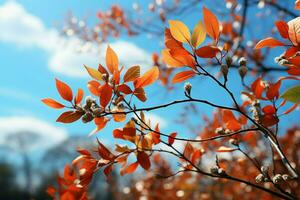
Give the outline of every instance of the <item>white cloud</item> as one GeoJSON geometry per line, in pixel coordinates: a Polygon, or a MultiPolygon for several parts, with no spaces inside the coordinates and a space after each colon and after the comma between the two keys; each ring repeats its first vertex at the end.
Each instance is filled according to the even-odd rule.
{"type": "Polygon", "coordinates": [[[11,117],[0,117],[0,146],[6,146],[12,148],[17,151],[24,151],[25,147],[21,147],[18,142],[18,139],[23,140],[23,145],[29,146],[28,148],[26,147],[28,151],[33,151],[37,150],[41,151],[53,146],[61,142],[67,138],[67,131],[61,128],[56,127],[50,124],[49,123],[33,117],[18,117],[15,116],[11,117]]]}
{"type": "Polygon", "coordinates": [[[150,113],[145,113],[145,115],[146,119],[147,119],[151,120],[151,124],[154,125],[156,125],[158,123],[160,128],[166,128],[167,124],[167,120],[156,114],[150,113]]]}
{"type": "MultiPolygon", "coordinates": [[[[48,66],[54,72],[73,77],[85,77],[86,75],[83,69],[83,63],[92,66],[96,66],[101,61],[104,65],[104,56],[107,44],[104,44],[100,47],[96,46],[93,44],[86,44],[82,47],[82,42],[77,38],[65,38],[59,34],[57,30],[46,27],[40,18],[37,17],[26,11],[22,5],[14,1],[9,1],[0,6],[0,41],[12,43],[22,48],[36,47],[48,52],[49,56],[48,66]],[[81,50],[79,54],[79,49],[81,50]]],[[[140,65],[144,69],[150,67],[151,63],[151,56],[144,50],[132,43],[124,41],[111,42],[111,45],[118,55],[120,60],[120,63],[126,67],[134,65],[140,65]]]]}

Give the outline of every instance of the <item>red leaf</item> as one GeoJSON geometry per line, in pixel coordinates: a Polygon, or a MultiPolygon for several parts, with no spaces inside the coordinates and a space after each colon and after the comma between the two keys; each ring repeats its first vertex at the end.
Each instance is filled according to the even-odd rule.
{"type": "Polygon", "coordinates": [[[145,92],[143,88],[136,88],[133,94],[137,97],[140,101],[145,102],[147,99],[145,92]]]}
{"type": "Polygon", "coordinates": [[[299,104],[297,103],[295,104],[288,109],[283,113],[282,114],[282,115],[286,115],[293,111],[297,108],[299,104]]]}
{"type": "Polygon", "coordinates": [[[100,104],[104,109],[107,106],[110,101],[112,96],[112,91],[113,93],[111,86],[108,84],[104,84],[106,85],[101,86],[100,91],[101,92],[100,97],[100,104]]]}
{"type": "Polygon", "coordinates": [[[42,102],[46,104],[48,106],[56,109],[60,109],[65,107],[64,105],[50,98],[44,98],[46,99],[42,99],[42,102]]]}
{"type": "Polygon", "coordinates": [[[149,169],[151,165],[149,157],[144,151],[138,151],[137,156],[138,163],[146,170],[148,170],[149,169]]]}
{"type": "Polygon", "coordinates": [[[279,96],[279,89],[281,85],[281,81],[278,81],[277,83],[270,85],[269,89],[267,90],[266,95],[269,100],[273,100],[275,98],[277,99],[279,96]]]}
{"type": "Polygon", "coordinates": [[[260,99],[262,96],[263,90],[264,92],[264,87],[263,83],[262,78],[258,78],[252,83],[251,88],[256,97],[260,99]]]}
{"type": "Polygon", "coordinates": [[[99,145],[98,148],[98,152],[100,157],[106,160],[110,160],[110,161],[114,160],[115,156],[97,139],[98,145],[99,145]]]}
{"type": "Polygon", "coordinates": [[[135,162],[121,169],[120,173],[122,176],[126,174],[130,174],[134,172],[138,166],[138,162],[135,162]]]}
{"type": "Polygon", "coordinates": [[[125,94],[131,94],[133,92],[130,88],[130,87],[125,84],[122,84],[118,86],[118,91],[119,91],[125,94]]]}
{"type": "Polygon", "coordinates": [[[272,115],[276,113],[276,108],[275,107],[271,105],[269,105],[265,106],[262,110],[265,114],[271,114],[272,115]]]}
{"type": "Polygon", "coordinates": [[[216,47],[212,46],[203,46],[196,50],[196,55],[202,58],[212,58],[216,56],[219,51],[220,53],[220,49],[216,47]]]}
{"type": "Polygon", "coordinates": [[[81,103],[82,99],[83,99],[84,91],[82,89],[78,89],[75,99],[76,100],[74,100],[76,105],[81,103]]]}
{"type": "Polygon", "coordinates": [[[183,71],[178,73],[173,77],[172,82],[173,84],[176,83],[184,81],[192,77],[196,74],[193,70],[189,70],[187,71],[183,71]]]}
{"type": "Polygon", "coordinates": [[[262,124],[267,127],[270,126],[272,126],[278,123],[279,121],[278,117],[275,116],[271,114],[265,114],[267,115],[263,115],[262,118],[262,124]]]}
{"type": "Polygon", "coordinates": [[[58,122],[67,123],[71,123],[76,121],[81,118],[81,117],[83,113],[82,113],[75,111],[67,111],[63,113],[57,118],[56,122],[57,121],[58,122]]]}
{"type": "Polygon", "coordinates": [[[266,47],[273,48],[279,46],[285,46],[285,44],[271,37],[267,37],[269,38],[266,38],[260,41],[256,44],[255,49],[258,49],[266,47]]]}
{"type": "Polygon", "coordinates": [[[239,122],[236,118],[231,110],[223,110],[223,123],[226,124],[226,128],[230,130],[236,131],[241,129],[241,126],[239,122]]]}
{"type": "Polygon", "coordinates": [[[56,86],[59,93],[62,98],[66,100],[71,102],[73,98],[73,94],[71,88],[65,83],[57,79],[56,80],[56,86]]]}
{"type": "Polygon", "coordinates": [[[289,28],[287,23],[285,21],[279,20],[281,21],[276,21],[275,24],[277,28],[277,29],[279,32],[282,38],[283,38],[287,39],[289,36],[288,32],[289,28]]]}
{"type": "Polygon", "coordinates": [[[183,153],[184,157],[188,158],[189,159],[192,155],[194,151],[194,149],[192,145],[188,142],[187,142],[184,149],[183,153]]]}
{"type": "Polygon", "coordinates": [[[175,139],[177,135],[177,133],[175,132],[173,133],[171,133],[168,138],[168,143],[171,145],[173,145],[175,139]]]}

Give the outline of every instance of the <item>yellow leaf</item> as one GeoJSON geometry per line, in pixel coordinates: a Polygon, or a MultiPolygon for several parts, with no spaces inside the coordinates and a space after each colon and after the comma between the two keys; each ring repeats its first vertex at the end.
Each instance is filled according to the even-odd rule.
{"type": "Polygon", "coordinates": [[[204,24],[203,24],[200,20],[196,26],[195,26],[193,31],[191,40],[191,44],[195,47],[199,46],[205,39],[206,35],[206,32],[204,24]]]}
{"type": "Polygon", "coordinates": [[[178,20],[169,20],[170,30],[172,36],[178,41],[184,43],[189,43],[190,39],[191,39],[191,35],[189,30],[187,26],[182,22],[178,20]]]}
{"type": "Polygon", "coordinates": [[[102,80],[102,75],[99,71],[92,68],[88,67],[84,65],[84,66],[91,77],[97,80],[102,81],[103,79],[102,80]]]}

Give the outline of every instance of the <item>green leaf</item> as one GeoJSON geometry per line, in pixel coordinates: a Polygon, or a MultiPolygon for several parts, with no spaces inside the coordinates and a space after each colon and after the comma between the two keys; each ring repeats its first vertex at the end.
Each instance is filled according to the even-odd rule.
{"type": "Polygon", "coordinates": [[[282,98],[288,101],[295,103],[300,103],[300,86],[296,86],[291,88],[290,88],[281,95],[281,99],[282,98]]]}

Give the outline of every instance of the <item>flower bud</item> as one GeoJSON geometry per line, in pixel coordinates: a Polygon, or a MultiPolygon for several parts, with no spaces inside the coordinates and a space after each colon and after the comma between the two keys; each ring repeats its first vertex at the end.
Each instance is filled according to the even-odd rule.
{"type": "Polygon", "coordinates": [[[224,77],[227,78],[228,73],[229,69],[228,71],[228,65],[226,64],[222,64],[221,67],[221,71],[224,77]]]}
{"type": "Polygon", "coordinates": [[[237,145],[239,144],[237,139],[235,139],[231,138],[229,141],[229,143],[235,146],[239,146],[237,145]]]}
{"type": "Polygon", "coordinates": [[[267,175],[269,170],[269,167],[267,166],[262,166],[261,168],[261,172],[265,175],[267,175]]]}
{"type": "Polygon", "coordinates": [[[232,57],[226,57],[225,61],[226,61],[227,66],[230,67],[233,61],[232,57]]]}
{"type": "Polygon", "coordinates": [[[210,168],[210,172],[215,175],[218,175],[219,173],[219,167],[218,166],[214,166],[210,168]]]}
{"type": "Polygon", "coordinates": [[[186,84],[185,82],[184,88],[185,92],[189,97],[191,93],[192,86],[188,81],[186,84]]]}
{"type": "Polygon", "coordinates": [[[262,174],[258,174],[260,175],[257,175],[255,179],[256,183],[262,183],[264,180],[264,175],[262,174]]]}
{"type": "Polygon", "coordinates": [[[278,63],[280,65],[286,65],[291,63],[289,61],[285,59],[281,59],[278,63]]]}
{"type": "Polygon", "coordinates": [[[93,103],[95,103],[95,98],[94,100],[91,96],[87,96],[85,99],[86,104],[89,108],[92,104],[93,103]]]}
{"type": "Polygon", "coordinates": [[[109,78],[108,74],[104,74],[106,73],[102,74],[102,79],[105,81],[103,82],[108,82],[108,78],[109,78]]]}
{"type": "Polygon", "coordinates": [[[225,129],[223,127],[219,127],[215,129],[215,133],[219,135],[224,135],[225,133],[225,129]]]}
{"type": "Polygon", "coordinates": [[[87,123],[93,120],[94,118],[92,114],[93,113],[88,112],[86,113],[82,116],[82,121],[83,123],[87,123]]]}
{"type": "Polygon", "coordinates": [[[103,109],[99,107],[97,108],[93,108],[92,111],[94,116],[100,116],[103,111],[103,109]]]}
{"type": "Polygon", "coordinates": [[[239,65],[242,66],[246,66],[247,64],[247,60],[245,59],[247,58],[241,57],[238,62],[239,62],[239,65]]]}
{"type": "Polygon", "coordinates": [[[282,177],[283,180],[285,181],[290,180],[290,176],[287,174],[283,174],[282,177]]]}
{"type": "Polygon", "coordinates": [[[243,79],[247,73],[248,69],[245,65],[243,65],[239,67],[238,70],[240,77],[243,79]]]}
{"type": "Polygon", "coordinates": [[[276,174],[272,179],[273,183],[275,184],[279,184],[283,179],[281,175],[282,174],[276,174]]]}

